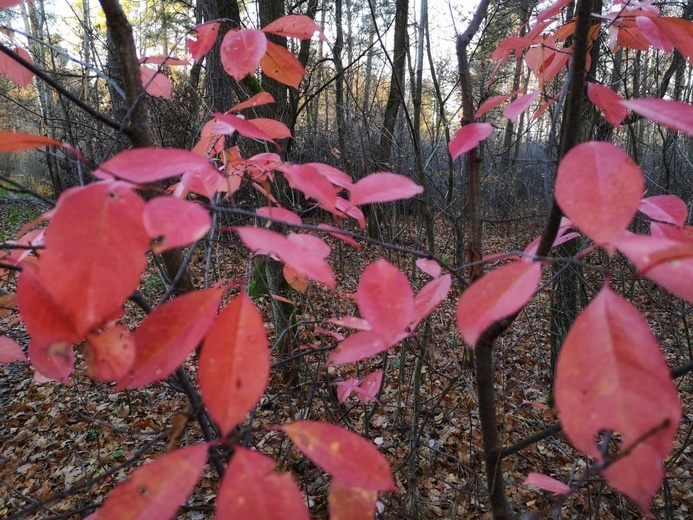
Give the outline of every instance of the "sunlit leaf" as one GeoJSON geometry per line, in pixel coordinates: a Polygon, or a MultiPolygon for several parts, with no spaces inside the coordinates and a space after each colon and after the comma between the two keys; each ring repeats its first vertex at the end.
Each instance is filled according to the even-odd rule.
{"type": "Polygon", "coordinates": [[[523,112],[528,109],[531,104],[534,103],[541,93],[540,91],[535,91],[535,92],[523,95],[517,98],[503,110],[502,114],[514,123],[517,117],[523,112]]]}
{"type": "Polygon", "coordinates": [[[170,80],[168,78],[163,72],[152,69],[146,66],[140,66],[140,72],[142,84],[148,94],[154,97],[166,99],[172,99],[172,88],[170,80]]]}
{"type": "Polygon", "coordinates": [[[394,490],[395,486],[389,466],[385,458],[372,444],[361,437],[336,425],[322,422],[308,421],[298,421],[281,427],[300,451],[334,478],[348,485],[363,488],[374,491],[389,491],[394,490]]]}
{"type": "Polygon", "coordinates": [[[633,305],[605,287],[577,318],[561,348],[556,371],[555,398],[562,427],[573,445],[599,462],[604,458],[596,437],[601,431],[610,430],[620,434],[620,450],[633,450],[627,455],[613,462],[603,473],[608,483],[633,499],[646,511],[664,476],[664,460],[670,451],[682,414],[677,390],[671,379],[668,366],[646,321],[633,305]]]}
{"type": "Polygon", "coordinates": [[[47,146],[63,146],[63,144],[57,141],[44,136],[17,132],[0,131],[0,152],[9,152],[37,148],[47,146]]]}
{"type": "Polygon", "coordinates": [[[231,30],[227,32],[222,41],[220,52],[221,61],[225,71],[237,81],[241,81],[246,75],[255,73],[261,60],[265,54],[268,42],[265,34],[258,30],[252,29],[243,29],[241,30],[231,30]]]}
{"type": "Polygon", "coordinates": [[[693,105],[675,100],[667,100],[656,98],[640,98],[621,101],[621,103],[631,110],[655,122],[663,125],[671,129],[682,132],[693,137],[693,105]]]}
{"type": "Polygon", "coordinates": [[[260,64],[262,68],[262,72],[269,77],[279,82],[292,87],[298,89],[301,81],[305,73],[305,70],[295,55],[285,48],[267,40],[267,46],[266,53],[261,59],[260,64]]]}
{"type": "Polygon", "coordinates": [[[627,108],[620,103],[623,99],[615,92],[611,89],[603,85],[589,82],[587,86],[588,95],[590,99],[596,106],[602,110],[605,118],[612,126],[617,127],[620,125],[627,115],[627,108]]]}
{"type": "MultiPolygon", "coordinates": [[[[27,87],[33,78],[34,74],[9,56],[2,52],[0,52],[0,74],[5,76],[13,82],[23,88],[27,87]]],[[[34,63],[32,58],[26,50],[16,47],[13,52],[33,65],[34,63]]]]}
{"type": "Polygon", "coordinates": [[[220,313],[206,337],[199,360],[199,380],[200,390],[206,406],[223,435],[227,435],[246,416],[259,400],[266,388],[269,380],[269,346],[262,316],[244,292],[230,302],[220,313]]]}
{"type": "Polygon", "coordinates": [[[275,20],[264,27],[262,31],[286,37],[291,37],[299,39],[309,39],[316,35],[323,41],[327,41],[320,27],[316,24],[314,20],[307,16],[303,15],[286,15],[275,20]]]}
{"type": "Polygon", "coordinates": [[[197,36],[197,40],[187,39],[188,48],[195,62],[199,62],[211,49],[215,43],[219,29],[221,24],[218,22],[211,22],[197,26],[194,30],[197,36]]]}
{"type": "Polygon", "coordinates": [[[273,103],[275,101],[273,97],[270,93],[266,92],[261,92],[256,94],[249,99],[234,106],[227,111],[230,112],[236,112],[244,109],[251,108],[268,104],[273,103]]]}

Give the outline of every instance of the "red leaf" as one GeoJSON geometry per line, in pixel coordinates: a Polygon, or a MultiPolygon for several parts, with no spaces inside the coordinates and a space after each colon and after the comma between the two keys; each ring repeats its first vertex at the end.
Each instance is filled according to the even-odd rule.
{"type": "Polygon", "coordinates": [[[414,300],[415,306],[414,312],[415,316],[412,322],[409,326],[410,330],[414,330],[418,325],[432,313],[439,304],[447,298],[451,285],[451,275],[443,275],[433,280],[424,286],[417,294],[414,300]]]}
{"type": "Polygon", "coordinates": [[[206,172],[221,179],[219,172],[206,158],[186,150],[179,149],[149,148],[145,147],[123,151],[104,163],[92,174],[99,179],[111,178],[118,178],[134,183],[145,183],[154,182],[179,175],[183,173],[193,171],[206,172]]]}
{"type": "Polygon", "coordinates": [[[269,219],[275,222],[282,222],[295,225],[301,225],[302,221],[300,217],[293,212],[281,207],[268,206],[259,208],[256,210],[256,214],[269,219]]]}
{"type": "Polygon", "coordinates": [[[532,486],[554,493],[567,495],[572,491],[570,487],[559,481],[553,478],[543,474],[532,472],[526,478],[523,483],[523,486],[532,486]]]}
{"type": "Polygon", "coordinates": [[[126,481],[120,484],[109,494],[96,516],[98,520],[167,520],[173,517],[178,509],[187,499],[202,474],[207,458],[208,444],[201,444],[181,449],[165,454],[135,470],[126,481]]]}
{"type": "Polygon", "coordinates": [[[163,72],[152,69],[146,66],[140,66],[140,72],[142,84],[148,94],[154,97],[166,99],[172,99],[172,87],[169,79],[163,72]]]}
{"type": "Polygon", "coordinates": [[[265,34],[258,30],[252,29],[243,29],[241,30],[231,30],[226,33],[222,42],[220,51],[222,64],[227,73],[233,77],[236,81],[241,81],[247,74],[254,74],[261,60],[265,54],[268,46],[268,42],[265,34]]]}
{"type": "Polygon", "coordinates": [[[335,383],[337,386],[337,393],[338,401],[341,403],[345,402],[351,394],[359,388],[360,379],[352,378],[345,381],[339,381],[335,383]]]}
{"type": "Polygon", "coordinates": [[[180,365],[184,362],[206,334],[215,317],[221,298],[221,291],[217,289],[208,289],[184,294],[158,307],[148,315],[134,334],[136,357],[129,374],[119,380],[116,390],[144,386],[167,377],[180,365]]]}
{"type": "Polygon", "coordinates": [[[340,228],[326,224],[320,223],[322,224],[318,224],[318,228],[327,232],[331,236],[339,240],[343,241],[347,243],[358,250],[362,247],[358,244],[354,238],[341,232],[340,228]]]}
{"type": "Polygon", "coordinates": [[[216,518],[266,520],[274,520],[279,516],[284,520],[308,520],[310,516],[304,502],[302,494],[289,474],[273,472],[273,461],[265,456],[241,447],[236,447],[221,484],[217,500],[216,518]]]}
{"type": "Polygon", "coordinates": [[[414,298],[410,283],[404,274],[393,265],[383,259],[380,259],[366,267],[361,278],[357,292],[357,303],[362,317],[370,323],[373,332],[377,334],[384,343],[391,344],[403,333],[414,317],[414,298]]]}
{"type": "Polygon", "coordinates": [[[262,316],[245,294],[241,293],[224,308],[215,321],[205,340],[199,360],[199,380],[200,390],[206,406],[220,429],[222,436],[228,435],[243,419],[259,400],[266,388],[269,380],[269,346],[262,316]]]}
{"type": "Polygon", "coordinates": [[[657,283],[673,294],[688,301],[693,303],[693,259],[690,248],[690,241],[678,240],[652,236],[645,236],[626,233],[614,242],[615,247],[637,266],[638,271],[657,283]]]}
{"type": "Polygon", "coordinates": [[[69,376],[73,370],[74,354],[71,345],[81,338],[75,331],[61,309],[42,285],[33,266],[25,265],[18,279],[17,304],[26,328],[31,337],[28,350],[29,357],[32,364],[42,374],[65,384],[69,384],[69,376]]]}
{"type": "Polygon", "coordinates": [[[155,197],[147,202],[143,214],[143,223],[148,236],[152,239],[151,246],[153,252],[158,253],[174,248],[185,246],[202,238],[211,229],[211,219],[207,210],[199,204],[169,196],[155,197]]]}
{"type": "Polygon", "coordinates": [[[286,37],[291,37],[299,39],[310,39],[317,33],[320,40],[327,41],[320,27],[316,24],[314,20],[307,16],[303,15],[287,15],[273,21],[262,29],[262,31],[286,37]]]}
{"type": "Polygon", "coordinates": [[[589,98],[597,107],[601,109],[606,120],[615,127],[618,127],[627,115],[627,110],[620,102],[624,100],[618,94],[608,87],[594,83],[589,82],[587,86],[588,94],[589,98]]]}
{"type": "Polygon", "coordinates": [[[536,90],[535,92],[523,95],[517,98],[507,107],[503,110],[502,114],[514,123],[517,117],[529,107],[539,96],[541,92],[536,90]]]}
{"type": "Polygon", "coordinates": [[[88,335],[84,353],[89,375],[97,381],[113,381],[125,376],[135,360],[136,352],[132,336],[129,330],[123,326],[115,325],[100,332],[88,335]]]}
{"type": "Polygon", "coordinates": [[[415,263],[418,268],[425,273],[434,278],[440,277],[441,272],[441,266],[435,260],[424,258],[419,258],[415,263]]]}
{"type": "Polygon", "coordinates": [[[332,520],[360,520],[373,519],[375,516],[375,509],[377,501],[377,491],[365,489],[360,487],[350,486],[334,478],[329,488],[328,501],[329,518],[332,520]]]}
{"type": "Polygon", "coordinates": [[[678,392],[671,379],[668,366],[647,323],[633,305],[605,287],[577,318],[561,348],[557,366],[555,394],[559,417],[564,430],[574,446],[601,462],[602,453],[595,436],[607,429],[621,434],[621,451],[632,449],[630,454],[616,461],[602,473],[610,484],[636,501],[644,511],[649,510],[649,502],[661,484],[664,474],[664,461],[671,448],[681,417],[681,409],[678,392]]]}
{"type": "Polygon", "coordinates": [[[285,48],[267,40],[267,46],[266,53],[260,62],[262,68],[262,72],[269,77],[281,83],[298,89],[305,71],[298,59],[289,51],[285,48]]]}
{"type": "MultiPolygon", "coordinates": [[[[4,53],[0,52],[0,74],[4,75],[14,83],[23,88],[27,87],[33,78],[34,74],[16,61],[4,53]]],[[[17,47],[13,50],[16,54],[31,64],[34,64],[33,60],[26,50],[17,47]]]]}
{"type": "Polygon", "coordinates": [[[359,436],[336,425],[321,422],[307,421],[298,421],[281,427],[300,451],[334,478],[348,485],[374,491],[392,491],[396,489],[387,461],[381,453],[369,442],[359,436]]]}
{"type": "Polygon", "coordinates": [[[5,336],[0,336],[0,364],[13,362],[14,361],[28,361],[28,359],[17,342],[5,336]]]}
{"type": "Polygon", "coordinates": [[[448,144],[449,152],[453,160],[457,159],[461,155],[478,146],[479,142],[486,139],[492,133],[493,129],[492,125],[487,123],[471,123],[464,126],[456,132],[453,138],[448,144]]]}
{"type": "Polygon", "coordinates": [[[538,23],[546,19],[554,17],[559,14],[562,9],[572,2],[572,0],[558,0],[549,7],[539,13],[536,19],[538,23]]]}
{"type": "Polygon", "coordinates": [[[188,39],[187,42],[188,48],[195,62],[199,62],[211,49],[215,42],[220,26],[220,22],[212,22],[197,26],[194,30],[197,36],[197,40],[188,39]]]}
{"type": "Polygon", "coordinates": [[[361,398],[362,402],[366,403],[374,401],[377,401],[376,397],[382,383],[383,375],[384,375],[382,369],[371,373],[362,379],[357,392],[361,398]]]}
{"type": "Polygon", "coordinates": [[[276,232],[260,228],[240,227],[235,229],[242,241],[251,251],[274,254],[282,261],[298,272],[305,274],[314,280],[323,283],[333,290],[335,286],[334,276],[321,251],[317,251],[304,247],[294,242],[290,242],[288,238],[276,232]]]}
{"type": "Polygon", "coordinates": [[[652,19],[671,40],[678,51],[689,61],[693,60],[693,22],[679,17],[657,17],[652,19]]]}
{"type": "Polygon", "coordinates": [[[606,142],[588,142],[577,145],[563,159],[559,165],[555,191],[556,200],[566,215],[578,228],[598,245],[605,245],[622,234],[635,215],[644,189],[643,175],[639,168],[626,153],[614,145],[606,142]]]}
{"type": "Polygon", "coordinates": [[[0,7],[5,8],[13,7],[18,5],[22,3],[23,0],[0,0],[0,7]]]}
{"type": "Polygon", "coordinates": [[[306,197],[315,199],[320,203],[329,211],[336,211],[336,196],[337,190],[329,180],[314,168],[305,164],[301,165],[285,164],[276,168],[283,172],[290,186],[294,189],[303,192],[306,197]]]}
{"type": "Polygon", "coordinates": [[[353,184],[350,176],[335,167],[322,163],[313,162],[311,163],[305,163],[306,166],[309,166],[316,170],[319,174],[323,176],[333,184],[337,186],[349,189],[353,184]]]}
{"type": "Polygon", "coordinates": [[[121,306],[137,287],[146,262],[145,254],[150,245],[141,220],[145,202],[124,183],[96,183],[83,187],[73,188],[63,193],[54,212],[50,224],[45,233],[45,249],[42,253],[39,268],[41,283],[70,322],[79,336],[83,338],[90,329],[99,327],[121,312],[121,306]]]}
{"type": "Polygon", "coordinates": [[[214,116],[217,121],[210,126],[211,131],[217,134],[226,135],[231,135],[235,132],[237,132],[245,137],[253,139],[258,139],[268,141],[272,141],[272,137],[253,124],[241,117],[230,114],[215,113],[214,116]]]}
{"type": "Polygon", "coordinates": [[[252,108],[272,103],[276,102],[275,101],[272,95],[267,92],[261,92],[256,94],[249,99],[234,106],[226,112],[236,112],[248,108],[252,108]]]}
{"type": "Polygon", "coordinates": [[[539,282],[542,270],[538,262],[518,262],[505,265],[492,271],[474,283],[462,293],[457,310],[457,318],[458,328],[465,342],[470,346],[475,346],[480,336],[492,323],[512,315],[520,310],[533,296],[539,282]]]}
{"type": "Polygon", "coordinates": [[[663,125],[671,129],[682,132],[693,137],[693,105],[679,101],[654,98],[642,98],[626,100],[620,102],[629,109],[655,122],[663,125]]]}
{"type": "Polygon", "coordinates": [[[362,229],[366,228],[365,218],[364,214],[359,208],[349,201],[340,197],[336,197],[336,208],[348,216],[354,218],[362,229]]]}
{"type": "Polygon", "coordinates": [[[9,152],[37,148],[47,146],[57,146],[61,147],[64,145],[58,141],[42,136],[18,132],[0,131],[0,152],[9,152]]]}
{"type": "Polygon", "coordinates": [[[688,209],[684,201],[677,197],[670,195],[663,195],[645,198],[640,201],[638,210],[654,220],[676,225],[683,226],[688,218],[688,209]]]}
{"type": "Polygon", "coordinates": [[[423,188],[407,177],[397,174],[385,172],[377,172],[369,175],[363,178],[353,185],[351,189],[350,202],[355,205],[360,205],[381,202],[387,202],[391,201],[411,198],[423,192],[423,188]]]}
{"type": "Polygon", "coordinates": [[[636,16],[635,19],[637,26],[641,33],[652,46],[666,53],[673,51],[674,43],[666,32],[655,22],[648,16],[636,16]]]}
{"type": "Polygon", "coordinates": [[[487,99],[482,103],[475,114],[475,119],[482,117],[486,113],[502,104],[516,94],[515,92],[509,94],[494,96],[487,99]]]}
{"type": "MultiPolygon", "coordinates": [[[[338,347],[331,354],[328,359],[328,363],[339,364],[353,363],[368,358],[385,351],[394,345],[395,342],[386,343],[382,339],[376,332],[369,330],[353,333],[341,342],[338,347]]],[[[409,334],[403,333],[396,338],[398,342],[409,334]]]]}

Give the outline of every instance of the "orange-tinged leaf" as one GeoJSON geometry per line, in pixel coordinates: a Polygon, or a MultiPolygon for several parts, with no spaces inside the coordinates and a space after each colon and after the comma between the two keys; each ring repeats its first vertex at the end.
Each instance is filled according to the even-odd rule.
{"type": "Polygon", "coordinates": [[[328,496],[328,507],[330,520],[372,520],[375,516],[375,510],[377,499],[377,491],[348,485],[337,479],[333,479],[330,488],[328,496]]]}
{"type": "Polygon", "coordinates": [[[167,76],[162,72],[143,65],[140,68],[140,72],[142,84],[148,94],[154,97],[166,99],[172,99],[172,88],[171,83],[167,76]]]}
{"type": "Polygon", "coordinates": [[[414,298],[411,286],[406,276],[392,264],[383,259],[380,259],[366,267],[361,278],[357,292],[357,304],[362,317],[370,323],[372,331],[378,335],[385,343],[390,344],[405,331],[406,327],[410,324],[414,316],[414,298]]]}
{"type": "Polygon", "coordinates": [[[199,362],[199,380],[200,390],[206,406],[223,435],[229,434],[243,419],[259,400],[266,388],[269,380],[269,345],[262,317],[252,302],[245,294],[241,293],[224,308],[215,321],[204,342],[199,362]]]}
{"type": "Polygon", "coordinates": [[[492,323],[512,315],[520,310],[533,296],[541,276],[541,265],[537,262],[517,262],[499,267],[478,280],[462,293],[457,310],[457,320],[458,328],[465,342],[470,346],[475,346],[481,335],[492,323]]]}
{"type": "Polygon", "coordinates": [[[281,83],[298,89],[301,81],[305,73],[305,70],[297,58],[289,51],[285,48],[267,40],[267,46],[266,53],[262,58],[260,62],[263,73],[269,77],[281,83]]]}
{"type": "Polygon", "coordinates": [[[258,139],[268,141],[272,141],[272,137],[246,119],[232,114],[215,113],[216,122],[210,124],[210,130],[216,134],[225,135],[231,135],[235,132],[237,132],[245,137],[253,139],[258,139]]]}
{"type": "Polygon", "coordinates": [[[81,337],[94,328],[98,328],[121,312],[121,306],[137,287],[146,262],[145,254],[149,247],[149,242],[142,223],[143,200],[136,193],[123,183],[95,183],[84,187],[72,188],[62,194],[45,234],[45,248],[42,252],[39,268],[41,282],[81,337]]]}
{"type": "Polygon", "coordinates": [[[308,280],[307,276],[303,274],[298,272],[287,265],[283,265],[283,273],[284,277],[287,282],[293,289],[302,294],[306,293],[308,286],[308,280]]]}
{"type": "Polygon", "coordinates": [[[652,21],[660,27],[662,32],[672,41],[674,46],[688,61],[693,60],[693,22],[680,17],[653,17],[652,21]]]}
{"type": "Polygon", "coordinates": [[[492,133],[493,129],[492,125],[487,123],[471,123],[464,126],[456,132],[453,138],[448,144],[449,152],[453,160],[457,159],[461,155],[478,146],[479,142],[486,139],[492,133]]]}
{"type": "Polygon", "coordinates": [[[254,108],[254,107],[272,103],[275,101],[272,95],[267,92],[261,92],[256,94],[249,99],[234,106],[226,112],[236,112],[248,108],[254,108]]]}
{"type": "Polygon", "coordinates": [[[204,237],[211,227],[211,219],[207,210],[199,204],[185,200],[167,196],[153,198],[148,201],[143,211],[143,223],[148,236],[152,239],[151,246],[153,252],[158,253],[174,248],[187,245],[204,237]]]}
{"type": "Polygon", "coordinates": [[[648,511],[650,501],[661,484],[664,474],[664,460],[670,451],[682,414],[677,390],[671,379],[668,366],[646,321],[633,305],[605,287],[577,318],[561,348],[557,366],[555,396],[560,420],[566,434],[576,448],[595,458],[598,462],[602,461],[602,453],[595,436],[607,429],[621,434],[620,450],[633,450],[609,466],[603,473],[609,484],[635,500],[643,510],[648,511]]]}
{"type": "Polygon", "coordinates": [[[298,421],[281,427],[300,451],[334,478],[348,485],[374,491],[391,491],[396,489],[389,466],[385,458],[375,446],[361,437],[334,424],[312,421],[298,421]]]}
{"type": "Polygon", "coordinates": [[[625,100],[621,102],[627,108],[655,122],[663,125],[671,129],[682,132],[693,137],[693,105],[675,100],[667,100],[656,98],[639,98],[635,99],[625,100]]]}
{"type": "Polygon", "coordinates": [[[173,518],[180,505],[185,502],[202,474],[207,458],[208,444],[201,444],[181,449],[165,454],[133,471],[127,480],[117,486],[108,496],[96,514],[97,520],[166,520],[173,518]]]}
{"type": "Polygon", "coordinates": [[[280,517],[284,520],[308,520],[310,516],[302,495],[296,484],[289,474],[273,472],[273,461],[265,456],[242,447],[236,447],[232,458],[222,480],[217,499],[216,518],[264,520],[273,520],[280,517]]]}
{"type": "Polygon", "coordinates": [[[14,361],[29,361],[17,342],[9,337],[4,336],[0,336],[0,364],[13,362],[14,361]]]}
{"type": "Polygon", "coordinates": [[[57,141],[44,136],[37,135],[18,132],[0,131],[0,152],[9,152],[37,148],[47,146],[63,146],[63,144],[57,141]]]}
{"type": "Polygon", "coordinates": [[[74,354],[71,345],[82,338],[75,331],[70,321],[65,315],[60,307],[42,285],[34,266],[24,265],[18,279],[17,303],[25,326],[31,337],[28,350],[29,357],[32,364],[42,374],[65,384],[69,383],[69,376],[73,370],[74,354]]]}
{"type": "Polygon", "coordinates": [[[133,335],[136,352],[136,357],[129,374],[119,380],[116,389],[144,386],[169,376],[177,367],[183,363],[204,337],[213,321],[221,299],[222,291],[218,289],[208,289],[184,294],[158,307],[148,315],[133,335]]]}
{"type": "Polygon", "coordinates": [[[322,41],[327,41],[320,27],[316,24],[314,20],[307,16],[303,15],[286,15],[275,20],[263,28],[262,31],[286,37],[291,37],[299,39],[311,39],[316,33],[322,41]]]}
{"type": "Polygon", "coordinates": [[[115,325],[97,333],[88,334],[84,353],[89,375],[97,381],[113,381],[125,376],[135,360],[136,353],[132,335],[126,327],[115,325]]]}
{"type": "Polygon", "coordinates": [[[227,73],[233,77],[236,81],[242,80],[246,75],[255,73],[256,70],[267,49],[269,43],[264,33],[258,30],[252,29],[243,29],[238,31],[232,30],[227,32],[223,39],[220,51],[222,64],[227,73]]]}
{"type": "Polygon", "coordinates": [[[288,127],[279,121],[267,118],[254,118],[247,121],[272,139],[282,139],[291,138],[292,134],[288,127]]]}
{"type": "Polygon", "coordinates": [[[388,202],[396,200],[408,199],[423,192],[423,188],[407,177],[397,174],[386,172],[377,172],[369,175],[361,179],[351,187],[350,202],[355,205],[360,205],[381,202],[388,202]]]}
{"type": "Polygon", "coordinates": [[[605,245],[622,234],[637,212],[644,187],[643,175],[640,169],[626,153],[615,145],[604,142],[586,142],[576,146],[565,156],[559,165],[555,191],[556,200],[565,214],[578,228],[598,245],[605,245]]]}
{"type": "Polygon", "coordinates": [[[199,62],[214,45],[221,24],[218,22],[212,22],[197,26],[194,30],[197,36],[197,40],[188,39],[187,42],[188,48],[195,62],[199,62]]]}
{"type": "MultiPolygon", "coordinates": [[[[2,52],[0,52],[0,74],[4,75],[14,83],[23,88],[27,87],[33,78],[34,74],[9,56],[2,52]]],[[[16,47],[13,52],[33,65],[34,63],[32,58],[26,50],[16,47]]]]}
{"type": "Polygon", "coordinates": [[[614,127],[618,127],[627,115],[627,108],[620,103],[623,99],[618,94],[608,87],[594,83],[589,82],[587,86],[588,94],[589,98],[597,107],[601,109],[606,120],[614,127]]]}

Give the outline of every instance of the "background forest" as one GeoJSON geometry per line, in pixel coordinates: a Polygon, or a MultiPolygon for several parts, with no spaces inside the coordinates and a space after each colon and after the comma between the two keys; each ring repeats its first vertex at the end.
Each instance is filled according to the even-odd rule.
{"type": "MultiPolygon", "coordinates": [[[[366,229],[346,226],[363,249],[332,239],[331,267],[341,280],[335,292],[288,277],[278,262],[252,257],[232,232],[268,202],[267,194],[246,184],[226,200],[218,194],[207,201],[213,209],[213,231],[184,252],[191,285],[207,288],[222,280],[241,279],[266,320],[274,364],[269,388],[237,435],[239,443],[273,458],[279,469],[293,472],[314,518],[327,517],[329,480],[268,425],[308,419],[338,423],[372,441],[390,462],[397,491],[380,495],[376,507],[377,518],[502,518],[488,483],[475,350],[466,348],[455,326],[455,302],[445,300],[417,335],[361,366],[328,366],[326,356],[344,336],[324,319],[356,314],[353,297],[364,267],[382,256],[406,274],[417,292],[427,282],[432,258],[457,277],[451,295],[457,297],[488,268],[507,261],[494,253],[518,254],[540,234],[551,211],[569,75],[567,54],[549,53],[573,46],[572,26],[576,7],[573,3],[526,0],[459,1],[447,0],[189,0],[121,0],[122,9],[130,22],[147,94],[142,97],[154,146],[190,150],[207,146],[204,127],[213,113],[222,113],[264,91],[276,102],[250,108],[246,116],[282,122],[282,128],[266,123],[279,145],[229,135],[218,162],[275,151],[286,163],[325,163],[347,173],[355,182],[375,172],[397,172],[417,182],[425,191],[413,199],[365,207],[366,229]],[[279,80],[268,65],[238,81],[231,78],[219,38],[204,59],[192,60],[188,45],[193,29],[206,22],[221,20],[220,36],[230,29],[263,27],[285,15],[306,15],[321,27],[326,38],[298,39],[268,35],[268,40],[291,51],[307,73],[279,80]],[[492,125],[493,133],[462,161],[449,152],[455,132],[475,119],[492,125]],[[511,46],[538,25],[537,15],[553,4],[561,5],[545,28],[548,36],[525,52],[511,46]],[[384,370],[384,380],[356,387],[372,369],[384,370]],[[537,93],[518,108],[517,99],[537,93]]],[[[635,504],[608,486],[586,456],[574,450],[558,427],[553,385],[559,352],[572,323],[599,291],[604,276],[646,316],[670,366],[683,404],[683,420],[651,511],[658,518],[689,518],[693,500],[691,485],[691,306],[640,276],[624,257],[590,249],[582,238],[558,246],[539,295],[513,317],[514,327],[498,339],[491,358],[497,399],[493,412],[503,448],[503,490],[514,509],[530,518],[632,518],[644,515],[635,504]],[[531,472],[545,473],[574,488],[571,493],[522,483],[531,472]]],[[[33,371],[23,365],[0,366],[0,518],[82,518],[93,512],[138,461],[208,436],[182,379],[170,378],[136,390],[116,393],[76,371],[71,387],[32,382],[33,371]]],[[[0,154],[0,240],[9,241],[69,188],[90,183],[90,170],[133,144],[119,39],[97,1],[36,0],[0,11],[3,48],[23,47],[31,57],[36,78],[24,88],[0,74],[0,129],[43,135],[82,151],[83,162],[63,148],[0,154]]],[[[639,43],[615,45],[606,22],[629,2],[592,1],[592,22],[606,24],[590,31],[587,81],[609,87],[624,98],[655,98],[693,103],[693,74],[688,53],[639,43]]],[[[645,196],[674,195],[689,204],[693,198],[693,144],[688,136],[633,113],[615,125],[604,111],[586,100],[574,129],[578,141],[612,142],[626,152],[645,174],[645,196]]],[[[326,212],[278,174],[271,191],[277,202],[313,225],[326,220],[326,212]]],[[[178,290],[165,259],[151,254],[138,292],[152,303],[178,290]]],[[[221,472],[208,467],[201,482],[179,514],[181,518],[211,518],[221,472]]],[[[28,335],[17,328],[12,279],[0,292],[1,325],[21,344],[28,335]]],[[[693,21],[693,0],[641,2],[667,16],[693,21]]],[[[144,305],[130,301],[126,320],[133,326],[142,321],[144,305]]],[[[639,215],[629,229],[642,231],[650,221],[639,215]]],[[[196,384],[197,363],[191,359],[185,367],[196,384]]]]}

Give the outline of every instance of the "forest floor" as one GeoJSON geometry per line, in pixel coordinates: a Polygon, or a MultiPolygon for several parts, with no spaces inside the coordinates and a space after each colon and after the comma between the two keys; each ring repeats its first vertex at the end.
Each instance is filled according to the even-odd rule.
{"type": "MultiPolygon", "coordinates": [[[[316,326],[346,333],[322,320],[356,313],[354,302],[347,295],[354,292],[365,265],[382,255],[408,275],[417,291],[429,278],[414,267],[413,258],[365,244],[361,252],[333,241],[332,263],[339,285],[334,293],[313,284],[305,295],[291,294],[295,303],[296,345],[308,354],[293,366],[276,366],[268,389],[243,432],[243,442],[277,460],[277,467],[294,474],[316,519],[325,517],[329,478],[295,450],[281,432],[266,427],[304,418],[337,422],[372,440],[389,460],[399,491],[380,495],[377,518],[489,518],[472,353],[462,345],[455,323],[455,306],[460,289],[454,285],[449,299],[431,316],[430,331],[403,342],[384,355],[346,368],[326,365],[326,349],[337,345],[332,336],[314,333],[316,326]],[[361,404],[353,396],[345,403],[338,403],[334,382],[385,369],[385,379],[379,403],[361,404]],[[413,383],[417,362],[421,362],[420,395],[416,396],[413,383]]],[[[28,364],[0,365],[0,518],[78,519],[87,516],[136,464],[176,447],[196,442],[201,436],[178,384],[170,379],[141,389],[112,393],[111,385],[95,383],[85,373],[83,360],[79,355],[72,386],[37,382],[28,364]]],[[[590,461],[574,451],[560,432],[522,450],[504,460],[504,472],[510,504],[526,518],[643,518],[636,506],[587,470],[590,461]],[[530,472],[541,472],[572,485],[578,490],[561,505],[550,494],[522,485],[530,472]]],[[[497,343],[497,389],[503,445],[508,446],[557,424],[550,386],[549,289],[545,290],[523,311],[513,327],[497,343]]],[[[627,293],[648,318],[672,367],[692,360],[686,310],[680,301],[665,294],[643,279],[634,280],[628,266],[612,262],[612,287],[627,293]]],[[[676,380],[684,403],[684,421],[667,465],[666,483],[652,504],[656,518],[688,519],[693,515],[692,459],[691,433],[693,378],[690,374],[676,380]]],[[[521,250],[536,234],[524,222],[484,226],[486,252],[521,250]]],[[[250,254],[231,235],[212,257],[217,277],[233,279],[245,276],[250,254]]],[[[179,518],[196,519],[212,518],[218,479],[209,465],[200,484],[179,514],[179,518]]],[[[36,217],[41,209],[25,202],[0,200],[0,238],[11,239],[22,223],[36,217]]],[[[421,249],[422,231],[414,219],[402,218],[397,222],[396,244],[421,249]]],[[[28,339],[14,310],[0,308],[0,329],[26,346],[28,339]]],[[[155,303],[165,285],[152,262],[144,277],[140,292],[155,303]]],[[[442,259],[453,258],[453,232],[448,224],[438,221],[436,250],[442,259]]],[[[205,255],[200,251],[191,268],[198,281],[204,277],[205,255]]],[[[270,297],[264,294],[255,300],[270,321],[270,297]]],[[[588,294],[602,284],[596,275],[587,277],[588,294]]],[[[135,325],[143,315],[128,307],[128,322],[135,325]]],[[[197,366],[192,359],[185,366],[194,381],[197,366]]],[[[12,308],[12,299],[2,292],[0,304],[12,308]]],[[[277,336],[269,325],[270,340],[277,336]]]]}

